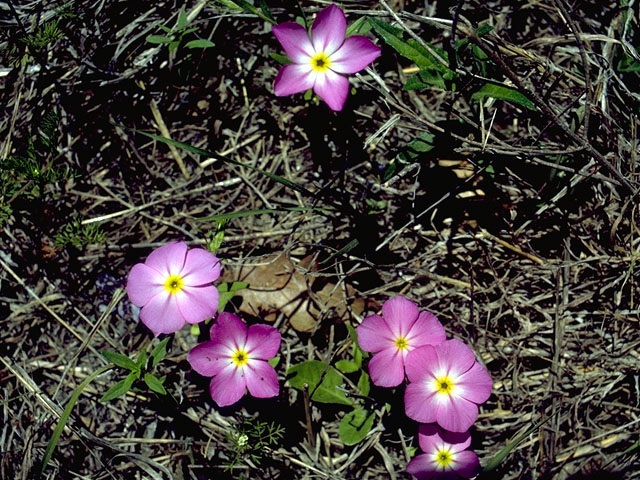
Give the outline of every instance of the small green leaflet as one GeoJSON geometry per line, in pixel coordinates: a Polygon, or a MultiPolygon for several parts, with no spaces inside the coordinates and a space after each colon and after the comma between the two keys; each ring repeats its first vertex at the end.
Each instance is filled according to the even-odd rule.
{"type": "Polygon", "coordinates": [[[247,282],[236,281],[230,284],[228,283],[222,283],[217,287],[219,294],[219,299],[218,312],[222,313],[228,302],[233,297],[236,292],[245,288],[249,285],[247,282]]]}
{"type": "Polygon", "coordinates": [[[299,390],[303,389],[304,384],[308,385],[309,392],[313,393],[310,399],[322,403],[333,403],[345,405],[351,405],[352,401],[346,397],[344,391],[338,388],[344,383],[339,373],[335,368],[317,360],[309,360],[293,366],[287,371],[287,375],[295,375],[287,381],[291,386],[299,390]]]}
{"type": "Polygon", "coordinates": [[[167,337],[155,346],[150,355],[152,362],[152,367],[154,367],[166,356],[167,352],[166,347],[171,337],[167,337]]]}
{"type": "Polygon", "coordinates": [[[357,408],[343,417],[339,425],[339,435],[340,439],[345,445],[349,446],[357,444],[365,438],[367,434],[372,428],[375,417],[374,412],[369,412],[363,409],[357,408]]]}
{"type": "Polygon", "coordinates": [[[136,372],[131,372],[128,376],[121,380],[117,382],[101,397],[100,402],[107,402],[125,394],[130,390],[134,382],[139,376],[140,372],[134,373],[136,372]]]}
{"type": "Polygon", "coordinates": [[[471,100],[479,102],[483,101],[487,97],[495,98],[513,103],[535,111],[536,108],[533,102],[517,90],[502,86],[488,83],[487,83],[471,96],[471,100]]]}
{"type": "Polygon", "coordinates": [[[132,371],[138,370],[138,367],[135,362],[128,357],[124,355],[114,352],[106,351],[101,353],[108,361],[114,364],[119,367],[132,371]]]}
{"type": "Polygon", "coordinates": [[[149,388],[153,391],[162,395],[164,395],[167,393],[163,385],[163,383],[166,378],[165,376],[158,378],[152,374],[148,372],[144,374],[144,381],[149,388]]]}

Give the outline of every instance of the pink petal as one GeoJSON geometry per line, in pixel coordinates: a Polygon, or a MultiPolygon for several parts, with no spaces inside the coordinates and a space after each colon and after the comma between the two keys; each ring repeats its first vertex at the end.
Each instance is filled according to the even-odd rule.
{"type": "Polygon", "coordinates": [[[201,375],[211,377],[218,375],[224,369],[233,363],[231,356],[235,353],[223,345],[212,341],[206,341],[191,349],[188,354],[187,359],[193,369],[201,375]]]}
{"type": "Polygon", "coordinates": [[[480,465],[478,457],[476,453],[472,451],[461,451],[456,453],[454,457],[455,464],[454,469],[455,473],[465,478],[471,478],[477,475],[480,470],[480,465]]]}
{"type": "Polygon", "coordinates": [[[312,89],[315,83],[317,74],[312,69],[310,64],[291,64],[283,66],[278,73],[274,81],[274,93],[278,96],[285,96],[312,89]]]}
{"type": "Polygon", "coordinates": [[[447,445],[452,453],[460,452],[469,447],[471,443],[471,436],[469,431],[459,433],[457,432],[444,431],[435,424],[424,424],[419,426],[418,438],[421,449],[426,453],[433,453],[447,445]]]}
{"type": "Polygon", "coordinates": [[[335,111],[340,111],[343,107],[349,92],[349,83],[347,78],[336,73],[329,69],[322,73],[318,73],[315,80],[314,91],[321,99],[325,101],[330,108],[335,111]]]}
{"type": "Polygon", "coordinates": [[[436,408],[438,404],[435,398],[435,393],[428,390],[420,383],[409,383],[406,388],[404,396],[405,406],[405,412],[407,416],[421,423],[432,423],[436,421],[436,408]]]}
{"type": "Polygon", "coordinates": [[[406,337],[418,317],[419,313],[417,305],[413,302],[401,296],[397,296],[384,302],[382,309],[382,315],[392,332],[394,339],[399,336],[406,337]]]}
{"type": "Polygon", "coordinates": [[[133,304],[140,307],[145,305],[153,297],[159,293],[166,292],[164,285],[167,277],[163,276],[160,272],[142,263],[134,265],[129,274],[126,288],[129,298],[133,304]]]}
{"type": "Polygon", "coordinates": [[[308,33],[302,26],[297,23],[289,21],[273,27],[272,31],[280,43],[290,59],[295,63],[301,64],[303,63],[310,64],[310,58],[314,55],[314,51],[308,33]]]}
{"type": "Polygon", "coordinates": [[[341,47],[330,57],[331,65],[331,69],[339,73],[346,74],[350,74],[355,73],[363,69],[373,62],[381,53],[381,49],[374,44],[371,40],[363,36],[351,36],[345,40],[341,47]]]}
{"type": "Polygon", "coordinates": [[[266,360],[273,358],[279,351],[281,340],[281,336],[277,329],[272,326],[261,324],[251,325],[248,330],[246,345],[247,350],[251,358],[266,360]]]}
{"type": "MultiPolygon", "coordinates": [[[[462,398],[456,398],[452,396],[446,396],[442,394],[438,394],[433,397],[437,399],[437,404],[435,407],[435,414],[437,423],[443,428],[452,432],[463,432],[467,430],[472,426],[476,419],[478,414],[478,410],[477,405],[462,398]]],[[[430,407],[434,407],[433,402],[430,407]]]]}
{"type": "Polygon", "coordinates": [[[140,320],[157,336],[162,333],[168,334],[173,333],[179,330],[183,327],[185,320],[178,308],[174,296],[165,290],[157,294],[148,301],[142,308],[140,312],[140,320]]]}
{"type": "Polygon", "coordinates": [[[318,13],[312,26],[311,33],[312,42],[316,53],[324,52],[328,55],[332,54],[341,46],[345,39],[346,29],[346,19],[342,10],[335,5],[331,5],[318,13]]]}
{"type": "Polygon", "coordinates": [[[237,316],[227,312],[223,312],[218,317],[216,322],[210,330],[210,337],[213,341],[218,342],[223,344],[233,351],[245,348],[247,336],[247,328],[244,322],[237,316]]]}
{"type": "Polygon", "coordinates": [[[377,352],[395,345],[394,342],[396,338],[391,331],[383,318],[377,315],[372,315],[365,318],[360,325],[356,328],[358,343],[362,350],[369,352],[377,352]]]}
{"type": "Polygon", "coordinates": [[[439,368],[445,370],[450,376],[457,377],[471,368],[476,361],[473,351],[465,344],[459,340],[455,339],[451,339],[440,344],[436,347],[438,352],[439,368]]]}
{"type": "Polygon", "coordinates": [[[399,385],[404,379],[404,364],[402,355],[395,346],[381,351],[374,355],[369,362],[369,373],[374,384],[383,387],[393,387],[399,385]]]}
{"type": "Polygon", "coordinates": [[[425,378],[435,379],[433,371],[438,365],[438,357],[436,347],[429,345],[424,345],[426,346],[419,347],[409,352],[405,359],[405,371],[410,382],[424,382],[425,378]]]}
{"type": "Polygon", "coordinates": [[[181,291],[174,295],[179,309],[182,315],[187,322],[192,324],[201,322],[208,318],[212,318],[216,314],[219,301],[219,294],[217,288],[209,285],[205,287],[184,287],[181,291]]]}
{"type": "Polygon", "coordinates": [[[430,480],[434,478],[438,472],[437,464],[433,460],[432,455],[428,454],[421,454],[413,458],[408,464],[406,468],[406,471],[420,480],[430,480]]]}
{"type": "Polygon", "coordinates": [[[437,345],[446,340],[446,334],[444,328],[435,315],[429,312],[424,311],[419,314],[418,318],[411,328],[407,338],[409,345],[415,348],[425,345],[437,345]]]}
{"type": "Polygon", "coordinates": [[[245,379],[240,370],[233,365],[227,368],[222,371],[211,380],[210,387],[210,393],[213,400],[221,407],[227,406],[235,403],[242,398],[246,390],[246,384],[245,379]]]}
{"type": "Polygon", "coordinates": [[[187,252],[184,267],[180,273],[186,286],[202,286],[211,283],[219,278],[221,267],[219,259],[210,252],[200,248],[192,249],[187,252]]]}
{"type": "Polygon", "coordinates": [[[146,259],[145,264],[163,274],[165,278],[171,275],[178,274],[182,269],[185,261],[185,257],[187,250],[187,245],[183,242],[175,242],[163,246],[153,251],[146,259]]]}
{"type": "Polygon", "coordinates": [[[258,360],[254,361],[250,360],[248,364],[243,368],[246,384],[250,394],[255,397],[260,398],[270,398],[278,395],[279,391],[279,386],[276,372],[274,368],[264,361],[258,360]]]}
{"type": "Polygon", "coordinates": [[[492,380],[487,371],[482,365],[476,362],[471,369],[461,375],[456,382],[457,394],[462,397],[477,404],[484,403],[490,397],[492,389],[492,380]]]}

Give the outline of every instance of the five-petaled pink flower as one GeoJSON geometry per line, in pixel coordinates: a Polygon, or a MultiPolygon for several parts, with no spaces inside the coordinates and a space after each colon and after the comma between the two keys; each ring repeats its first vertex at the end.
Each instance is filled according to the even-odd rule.
{"type": "Polygon", "coordinates": [[[424,453],[413,458],[407,466],[407,471],[420,480],[455,480],[460,476],[466,478],[474,477],[479,472],[480,466],[477,455],[472,451],[465,450],[471,444],[471,437],[469,431],[458,433],[444,431],[432,424],[420,426],[418,437],[420,446],[424,453]]]}
{"type": "Polygon", "coordinates": [[[356,328],[359,345],[364,351],[376,353],[369,362],[369,373],[374,384],[385,387],[393,387],[398,385],[404,380],[405,370],[405,362],[408,354],[416,348],[426,345],[437,345],[445,340],[445,330],[435,315],[427,311],[419,312],[417,304],[403,297],[399,296],[388,300],[382,306],[382,317],[374,315],[368,317],[356,328]]]}
{"type": "Polygon", "coordinates": [[[340,74],[351,74],[362,70],[376,59],[382,51],[366,37],[357,35],[346,38],[346,19],[342,10],[333,4],[318,13],[311,29],[311,40],[305,28],[297,23],[289,21],[273,27],[273,32],[293,63],[284,66],[279,72],[274,83],[274,91],[277,96],[291,95],[313,88],[314,92],[334,110],[338,111],[342,109],[347,97],[349,89],[348,79],[340,74]]]}
{"type": "Polygon", "coordinates": [[[140,320],[156,335],[176,332],[187,322],[193,324],[214,316],[217,310],[219,299],[218,289],[210,284],[220,276],[220,262],[216,256],[200,247],[187,251],[187,245],[183,242],[175,242],[156,249],[148,256],[145,262],[134,265],[129,275],[126,288],[131,302],[142,308],[140,312],[140,320]]]}
{"type": "Polygon", "coordinates": [[[452,339],[435,346],[424,346],[416,349],[408,354],[405,363],[406,373],[410,382],[405,389],[405,413],[411,418],[422,423],[437,422],[442,428],[454,432],[463,432],[469,429],[478,416],[478,405],[486,401],[491,394],[492,381],[486,369],[476,361],[475,355],[469,347],[457,339],[452,339]]]}
{"type": "Polygon", "coordinates": [[[248,329],[242,320],[236,315],[224,312],[220,314],[209,332],[211,340],[198,345],[189,352],[187,359],[195,371],[204,376],[213,377],[210,384],[210,393],[213,400],[220,406],[227,406],[239,401],[247,389],[252,396],[259,398],[268,398],[278,395],[279,387],[276,370],[266,362],[277,354],[280,346],[281,336],[277,329],[271,326],[262,324],[251,325],[248,329]]]}

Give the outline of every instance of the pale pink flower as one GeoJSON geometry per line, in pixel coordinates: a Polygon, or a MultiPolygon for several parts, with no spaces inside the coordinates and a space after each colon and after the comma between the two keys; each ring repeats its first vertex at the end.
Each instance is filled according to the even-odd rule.
{"type": "Polygon", "coordinates": [[[420,446],[424,453],[413,458],[407,466],[407,471],[420,480],[455,480],[460,476],[466,478],[474,477],[481,470],[477,455],[472,451],[465,450],[471,443],[471,437],[469,431],[458,433],[444,431],[433,424],[419,426],[418,438],[420,446]]]}
{"type": "Polygon", "coordinates": [[[140,312],[140,320],[156,335],[176,332],[186,323],[195,324],[214,316],[217,310],[219,298],[218,290],[210,284],[220,277],[220,262],[216,256],[200,247],[187,251],[187,246],[183,241],[165,245],[153,251],[147,258],[145,262],[134,265],[128,277],[126,289],[132,303],[142,308],[140,312]]]}
{"type": "Polygon", "coordinates": [[[204,376],[213,377],[210,384],[210,393],[213,400],[221,407],[230,405],[241,399],[247,389],[252,396],[259,398],[268,398],[278,395],[279,387],[276,371],[267,361],[276,355],[280,347],[281,337],[277,329],[271,326],[262,324],[251,325],[248,329],[242,320],[236,315],[224,312],[219,315],[217,321],[210,330],[210,340],[196,346],[189,353],[187,359],[195,371],[204,376]]]}
{"type": "Polygon", "coordinates": [[[416,349],[408,354],[405,364],[407,376],[410,382],[405,391],[405,409],[407,416],[421,423],[437,422],[442,428],[454,432],[463,432],[469,429],[478,416],[478,404],[484,403],[491,395],[492,381],[486,369],[476,361],[475,355],[469,347],[457,339],[452,339],[435,346],[424,346],[416,349]]]}
{"type": "Polygon", "coordinates": [[[342,110],[349,91],[349,81],[343,74],[352,74],[364,69],[380,55],[381,50],[366,37],[357,35],[346,38],[346,19],[342,10],[335,5],[331,5],[318,13],[311,29],[311,39],[306,29],[297,23],[289,21],[273,27],[273,32],[293,63],[282,67],[273,83],[276,96],[290,95],[311,89],[335,111],[342,110]]]}
{"type": "Polygon", "coordinates": [[[403,297],[399,296],[387,300],[382,307],[382,316],[372,315],[364,319],[362,323],[356,328],[359,346],[365,351],[377,353],[369,361],[369,373],[374,384],[385,387],[393,387],[398,385],[404,380],[405,370],[405,361],[410,351],[425,345],[437,345],[445,340],[445,330],[435,315],[427,311],[419,312],[417,304],[403,297]]]}

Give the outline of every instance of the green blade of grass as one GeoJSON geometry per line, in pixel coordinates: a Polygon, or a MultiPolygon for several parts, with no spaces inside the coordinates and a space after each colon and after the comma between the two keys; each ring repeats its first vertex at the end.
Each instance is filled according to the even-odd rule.
{"type": "Polygon", "coordinates": [[[126,127],[122,125],[117,125],[121,128],[126,129],[164,143],[175,146],[189,152],[214,158],[220,161],[233,164],[247,168],[257,172],[291,189],[308,196],[315,197],[315,194],[303,187],[289,180],[274,174],[244,163],[230,159],[217,153],[205,150],[182,142],[132,128],[126,127]]]}
{"type": "Polygon", "coordinates": [[[48,444],[46,448],[44,457],[42,462],[41,473],[43,473],[50,460],[59,440],[62,432],[70,416],[73,407],[84,389],[88,384],[98,376],[115,366],[110,364],[99,369],[87,377],[76,389],[72,395],[63,412],[48,444]]]}

